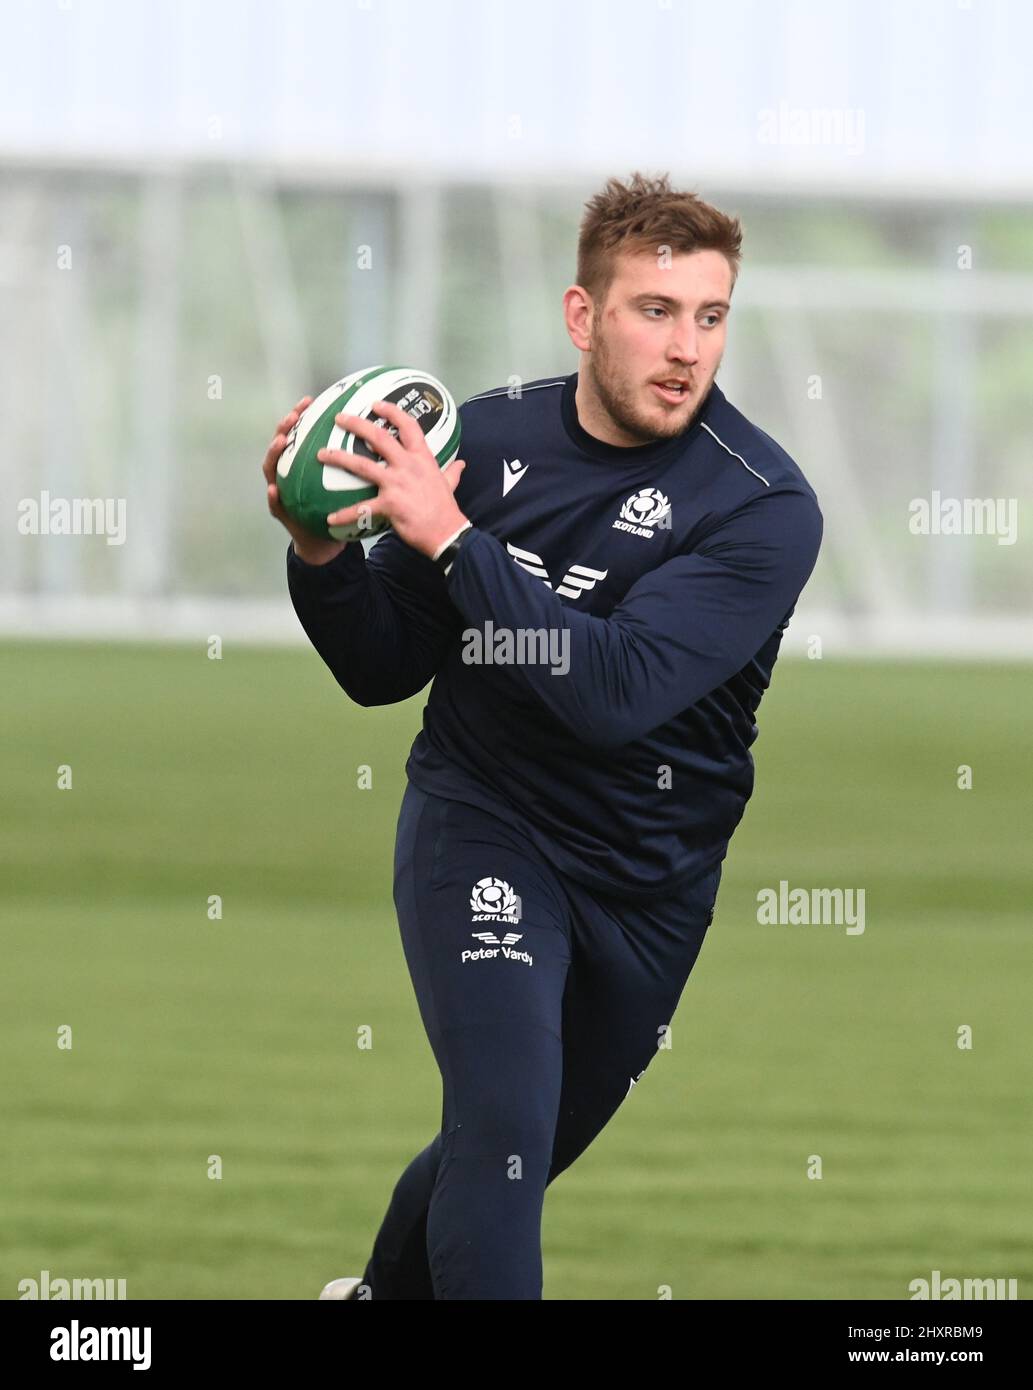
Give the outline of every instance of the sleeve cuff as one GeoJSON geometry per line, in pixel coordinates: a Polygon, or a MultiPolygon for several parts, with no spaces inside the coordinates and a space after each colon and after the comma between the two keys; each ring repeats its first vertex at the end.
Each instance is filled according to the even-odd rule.
{"type": "Polygon", "coordinates": [[[294,550],[292,539],[288,544],[287,553],[287,565],[288,573],[303,577],[307,581],[320,582],[320,577],[324,577],[322,583],[327,580],[336,581],[353,569],[362,567],[361,553],[362,549],[361,544],[348,542],[340,553],[331,560],[321,565],[305,562],[294,550]]]}
{"type": "MultiPolygon", "coordinates": [[[[464,533],[472,528],[472,522],[466,521],[450,536],[442,542],[430,558],[436,564],[445,553],[464,533]]],[[[443,569],[446,575],[451,567],[451,562],[443,569]]]]}

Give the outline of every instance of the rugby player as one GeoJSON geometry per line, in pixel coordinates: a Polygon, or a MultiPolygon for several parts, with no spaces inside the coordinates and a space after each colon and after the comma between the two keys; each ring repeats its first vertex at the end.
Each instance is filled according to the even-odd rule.
{"type": "MultiPolygon", "coordinates": [[[[443,1084],[441,1129],[400,1175],[362,1275],[330,1281],[321,1298],[539,1300],[542,1296],[541,1215],[546,1188],[600,1133],[660,1049],[713,915],[724,858],[753,788],[756,717],[785,629],[818,555],[823,522],[815,494],[791,456],[728,400],[717,384],[741,253],[740,221],[660,179],[634,174],[626,184],[612,178],[583,210],[575,275],[561,303],[578,371],[473,394],[461,405],[463,459],[440,471],[416,422],[391,403],[376,407],[398,435],[346,414],[337,421],[369,442],[387,466],[332,450],[319,456],[380,484],[369,511],[389,517],[393,528],[369,550],[308,535],[282,509],[275,484],[275,463],[308,397],[282,419],[264,462],[269,509],[289,530],[288,590],[302,626],[341,688],[362,707],[409,699],[432,681],[422,726],[409,755],[395,843],[394,898],[408,970],[443,1084]]],[[[360,506],[333,513],[331,523],[356,520],[360,506]]]]}

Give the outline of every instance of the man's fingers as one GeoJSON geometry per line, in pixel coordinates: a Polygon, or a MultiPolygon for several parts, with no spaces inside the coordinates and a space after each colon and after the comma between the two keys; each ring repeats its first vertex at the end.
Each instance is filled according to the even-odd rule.
{"type": "Polygon", "coordinates": [[[294,407],[278,422],[277,432],[285,434],[296,424],[301,415],[314,398],[307,396],[298,401],[294,407]]]}
{"type": "Polygon", "coordinates": [[[321,462],[345,469],[353,473],[358,477],[380,484],[385,464],[383,460],[377,461],[343,451],[324,448],[317,451],[317,459],[321,462]]]}
{"type": "Polygon", "coordinates": [[[326,521],[329,526],[350,525],[360,521],[362,517],[370,518],[383,515],[383,508],[377,506],[376,498],[367,500],[344,509],[328,514],[326,521]]]}
{"type": "Polygon", "coordinates": [[[267,497],[269,510],[272,515],[281,521],[286,515],[286,514],[279,500],[278,486],[274,483],[270,483],[267,487],[267,497]]]}
{"type": "MultiPolygon", "coordinates": [[[[367,444],[387,461],[391,463],[399,462],[405,458],[405,444],[403,439],[397,438],[383,425],[376,425],[371,420],[341,412],[335,416],[335,423],[364,440],[367,444]]],[[[417,425],[418,434],[423,437],[417,425]]]]}
{"type": "Polygon", "coordinates": [[[286,446],[286,437],[278,433],[271,442],[268,449],[262,465],[262,470],[268,482],[273,482],[277,461],[286,446]]]}
{"type": "Polygon", "coordinates": [[[446,464],[441,471],[445,476],[453,495],[457,487],[466,465],[465,461],[460,459],[455,459],[446,464]]]}
{"type": "Polygon", "coordinates": [[[408,413],[392,402],[376,401],[372,403],[373,410],[398,430],[398,437],[404,447],[410,449],[418,448],[425,440],[423,432],[416,420],[408,413]]]}

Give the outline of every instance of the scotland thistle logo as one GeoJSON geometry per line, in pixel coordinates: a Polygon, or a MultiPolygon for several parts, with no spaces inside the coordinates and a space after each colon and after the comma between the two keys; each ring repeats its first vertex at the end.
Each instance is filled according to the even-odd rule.
{"type": "Polygon", "coordinates": [[[661,529],[670,529],[670,503],[668,498],[656,488],[643,488],[627,499],[622,506],[619,519],[613,523],[613,529],[618,529],[651,539],[654,533],[651,528],[661,525],[661,529]]]}
{"type": "Polygon", "coordinates": [[[521,902],[508,883],[496,877],[484,877],[473,886],[470,902],[474,922],[491,920],[516,924],[521,919],[521,902]]]}

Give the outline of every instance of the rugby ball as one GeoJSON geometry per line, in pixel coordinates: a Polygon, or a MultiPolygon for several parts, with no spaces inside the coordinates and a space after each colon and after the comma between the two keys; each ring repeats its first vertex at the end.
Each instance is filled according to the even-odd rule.
{"type": "Polygon", "coordinates": [[[277,485],[284,510],[314,535],[348,541],[375,534],[391,525],[386,518],[361,514],[354,524],[327,526],[327,514],[376,497],[378,487],[346,470],[320,461],[316,454],[323,448],[341,450],[386,465],[383,459],[364,439],[343,429],[334,419],[342,411],[365,419],[397,436],[397,430],[373,410],[373,401],[393,402],[418,422],[440,469],[457,457],[462,431],[456,402],[445,386],[431,374],[406,366],[377,366],[353,373],[330,385],[308,406],[286,438],[288,442],[277,463],[277,485]]]}

